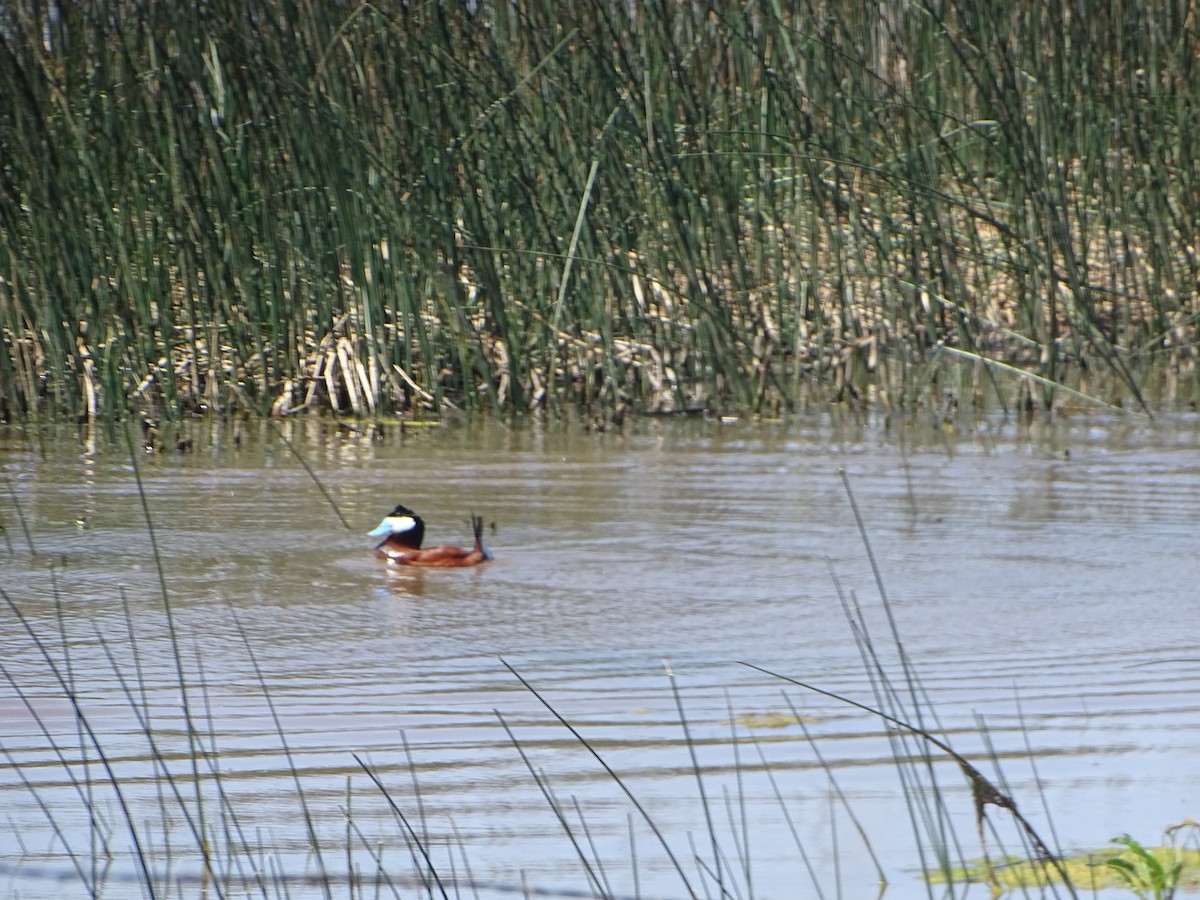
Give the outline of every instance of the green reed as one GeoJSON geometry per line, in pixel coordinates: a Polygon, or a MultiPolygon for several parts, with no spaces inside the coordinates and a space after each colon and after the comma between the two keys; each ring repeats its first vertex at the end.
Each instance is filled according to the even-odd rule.
{"type": "Polygon", "coordinates": [[[1062,384],[1113,403],[1140,406],[1196,397],[1197,285],[1197,73],[1189,55],[1195,24],[1174,4],[1082,11],[1069,4],[916,3],[886,8],[849,3],[631,4],[600,0],[569,4],[297,4],[292,0],[158,6],[106,0],[67,11],[22,4],[0,13],[0,410],[12,418],[40,413],[98,418],[239,408],[281,414],[314,407],[363,416],[408,409],[521,410],[562,405],[664,412],[692,408],[778,412],[814,397],[911,405],[947,390],[967,401],[1052,406],[1062,384]]]}

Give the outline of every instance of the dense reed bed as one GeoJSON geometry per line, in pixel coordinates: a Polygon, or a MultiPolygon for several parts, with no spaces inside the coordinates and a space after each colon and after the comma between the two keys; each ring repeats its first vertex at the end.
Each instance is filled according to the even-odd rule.
{"type": "Polygon", "coordinates": [[[103,0],[79,5],[8,4],[0,18],[0,404],[5,416],[119,417],[130,411],[169,416],[240,407],[280,415],[317,407],[365,416],[400,410],[518,410],[569,405],[611,412],[722,409],[776,413],[820,399],[907,405],[929,401],[1051,407],[1067,388],[1133,408],[1195,399],[1199,204],[1194,11],[1180,3],[1079,5],[917,0],[911,4],[645,3],[297,3],[292,0],[163,4],[103,0]]]}

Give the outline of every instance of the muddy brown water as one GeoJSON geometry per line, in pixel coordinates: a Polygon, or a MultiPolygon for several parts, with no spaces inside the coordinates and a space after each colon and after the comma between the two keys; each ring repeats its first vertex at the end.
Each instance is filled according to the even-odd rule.
{"type": "MultiPolygon", "coordinates": [[[[872,685],[840,598],[858,603],[889,678],[902,679],[899,655],[840,471],[844,470],[867,530],[901,641],[925,692],[921,715],[989,776],[999,768],[1026,816],[1066,850],[1099,847],[1121,832],[1158,843],[1164,828],[1200,811],[1200,651],[1197,645],[1200,420],[1181,415],[1156,422],[1093,416],[1027,424],[998,419],[947,428],[822,416],[807,424],[636,421],[618,435],[563,425],[454,424],[370,438],[302,422],[195,431],[189,453],[128,454],[124,446],[65,432],[1,432],[4,592],[43,643],[40,651],[10,606],[0,608],[0,893],[30,898],[141,894],[133,834],[163,896],[308,896],[349,895],[348,870],[366,879],[370,896],[683,896],[719,892],[756,897],[873,896],[881,864],[891,898],[927,896],[918,870],[933,841],[915,831],[884,724],[866,712],[745,666],[746,662],[872,705],[872,685]],[[423,514],[431,543],[469,541],[468,511],[483,514],[496,561],[474,570],[388,572],[372,560],[367,532],[399,501],[423,514]],[[614,779],[540,700],[575,727],[649,815],[683,872],[614,779]],[[204,881],[194,829],[207,835],[216,875],[204,881]],[[282,436],[287,436],[349,523],[347,529],[282,436]],[[73,686],[89,735],[54,672],[73,686]],[[418,887],[432,867],[442,883],[418,887]],[[545,795],[557,802],[574,843],[545,795]]],[[[933,766],[963,856],[980,855],[969,791],[955,766],[933,766]]],[[[1004,813],[988,846],[1023,853],[1004,813]]]]}

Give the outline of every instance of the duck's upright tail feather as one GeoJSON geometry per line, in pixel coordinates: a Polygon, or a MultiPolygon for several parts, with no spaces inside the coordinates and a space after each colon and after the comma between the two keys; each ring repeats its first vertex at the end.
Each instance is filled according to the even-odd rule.
{"type": "Polygon", "coordinates": [[[484,560],[491,560],[495,558],[489,549],[484,545],[483,540],[484,519],[472,513],[470,515],[472,527],[474,535],[474,549],[482,554],[484,560]]]}

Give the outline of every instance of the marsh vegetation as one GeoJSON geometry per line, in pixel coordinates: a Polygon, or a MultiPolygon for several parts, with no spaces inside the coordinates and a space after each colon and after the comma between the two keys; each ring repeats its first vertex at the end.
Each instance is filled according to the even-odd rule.
{"type": "Polygon", "coordinates": [[[611,414],[711,409],[776,413],[827,400],[907,406],[923,403],[1050,407],[1070,389],[1111,405],[1138,408],[1196,400],[1200,206],[1194,12],[1182,4],[1071,5],[1000,2],[657,4],[589,0],[579,3],[298,4],[289,0],[161,5],[105,0],[81,5],[9,4],[0,15],[0,398],[3,414],[112,419],[133,411],[168,417],[229,408],[280,415],[317,407],[366,417],[392,411],[517,410],[570,406],[611,414]]]}

